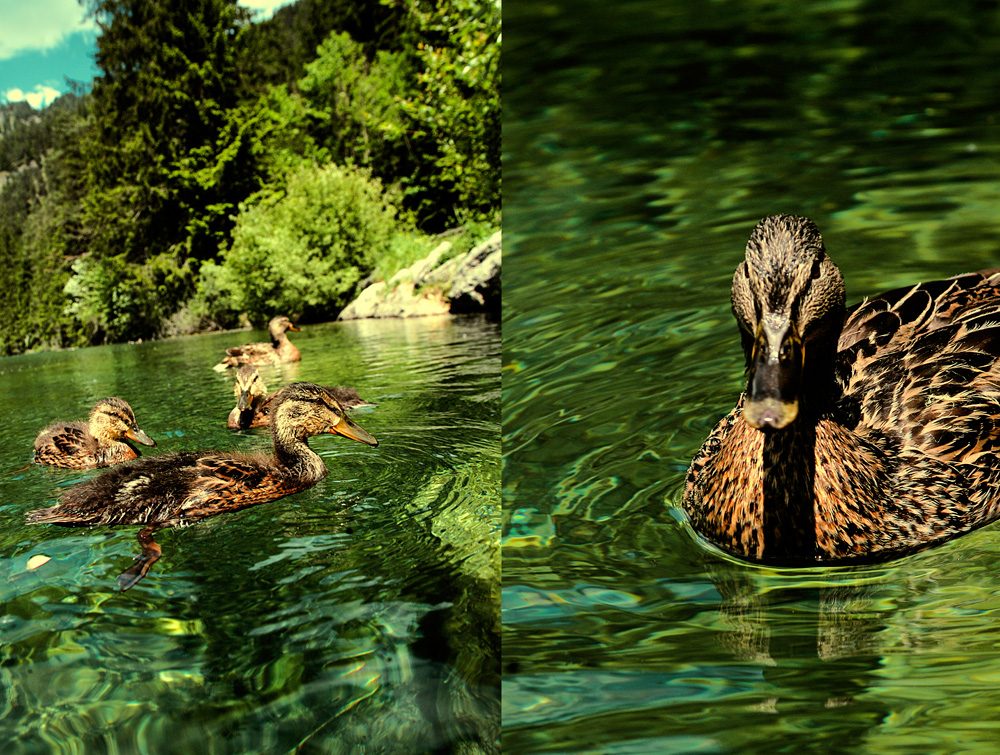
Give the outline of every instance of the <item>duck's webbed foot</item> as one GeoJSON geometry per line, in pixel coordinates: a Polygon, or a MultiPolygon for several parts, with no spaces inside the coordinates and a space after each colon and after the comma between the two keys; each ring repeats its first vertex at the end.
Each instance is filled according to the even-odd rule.
{"type": "Polygon", "coordinates": [[[122,591],[126,591],[143,579],[151,567],[160,557],[162,553],[161,548],[152,538],[155,527],[146,527],[139,531],[137,538],[143,549],[141,554],[136,557],[136,562],[117,577],[117,581],[122,591]]]}

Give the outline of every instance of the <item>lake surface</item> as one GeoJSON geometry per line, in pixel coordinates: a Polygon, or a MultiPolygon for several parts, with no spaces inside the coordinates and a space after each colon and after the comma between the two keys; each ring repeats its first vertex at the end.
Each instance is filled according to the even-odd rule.
{"type": "Polygon", "coordinates": [[[992,751],[1000,737],[1000,527],[993,526],[926,552],[876,567],[786,570],[755,567],[726,558],[699,542],[678,512],[685,468],[713,426],[734,404],[742,387],[743,358],[729,302],[731,279],[754,224],[765,215],[783,212],[812,216],[846,279],[848,302],[897,286],[1000,265],[1000,123],[995,72],[1000,36],[995,5],[918,2],[557,2],[505,4],[505,172],[503,674],[504,751],[512,753],[907,753],[992,751]]]}
{"type": "Polygon", "coordinates": [[[381,442],[377,449],[327,434],[309,441],[330,471],[316,487],[283,499],[157,534],[164,554],[144,580],[127,592],[118,592],[115,578],[139,552],[135,527],[81,529],[23,523],[25,511],[55,504],[61,489],[96,472],[39,467],[13,472],[30,461],[35,434],[50,421],[84,419],[97,400],[114,394],[130,402],[139,424],[159,445],[143,454],[202,449],[269,449],[268,430],[228,431],[224,424],[234,404],[233,374],[212,371],[227,346],[267,339],[264,331],[237,331],[169,340],[0,359],[0,398],[6,407],[0,433],[0,517],[0,742],[3,753],[229,753],[494,752],[499,730],[499,645],[500,325],[475,316],[308,325],[290,336],[302,352],[302,362],[260,370],[271,391],[295,380],[352,386],[378,407],[354,411],[352,416],[381,442]],[[52,559],[35,570],[26,566],[38,554],[52,559]]]}

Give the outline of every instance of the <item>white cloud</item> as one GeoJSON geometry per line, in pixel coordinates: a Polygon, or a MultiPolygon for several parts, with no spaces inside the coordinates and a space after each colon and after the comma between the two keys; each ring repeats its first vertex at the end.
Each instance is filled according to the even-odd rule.
{"type": "MultiPolygon", "coordinates": [[[[86,17],[86,9],[76,0],[15,0],[11,2],[3,2],[2,17],[0,24],[0,61],[12,58],[24,52],[49,49],[57,45],[68,35],[83,30],[97,30],[93,19],[86,17]]],[[[271,17],[276,9],[295,0],[240,0],[240,4],[256,11],[255,19],[261,21],[271,17]]]]}
{"type": "Polygon", "coordinates": [[[33,0],[29,2],[3,2],[3,20],[0,24],[0,61],[11,58],[28,51],[48,49],[58,44],[68,35],[81,30],[95,28],[92,20],[85,18],[85,9],[75,0],[33,0]]]}
{"type": "Polygon", "coordinates": [[[15,87],[3,92],[0,96],[4,97],[6,102],[13,102],[26,101],[35,109],[40,109],[48,105],[62,94],[60,91],[48,86],[42,85],[37,85],[32,92],[25,93],[20,89],[15,87]]]}
{"type": "Polygon", "coordinates": [[[269,19],[278,8],[295,0],[239,0],[239,5],[256,11],[254,18],[255,22],[269,19]]]}

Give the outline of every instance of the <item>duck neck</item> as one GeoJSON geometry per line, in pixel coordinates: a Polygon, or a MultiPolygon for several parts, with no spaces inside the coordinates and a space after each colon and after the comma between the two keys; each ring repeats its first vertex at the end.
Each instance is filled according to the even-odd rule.
{"type": "Polygon", "coordinates": [[[799,558],[804,553],[814,553],[817,546],[816,532],[815,491],[817,430],[821,418],[836,411],[835,403],[840,393],[831,363],[825,360],[823,364],[810,364],[804,372],[796,419],[782,430],[765,430],[762,454],[764,552],[767,558],[779,561],[799,558]]]}
{"type": "Polygon", "coordinates": [[[275,456],[280,467],[290,476],[312,484],[326,476],[327,469],[321,457],[310,448],[305,437],[297,437],[293,435],[285,435],[275,430],[272,432],[275,456]]]}
{"type": "Polygon", "coordinates": [[[813,421],[801,416],[782,430],[765,430],[762,455],[763,505],[763,524],[764,555],[769,560],[780,561],[813,552],[816,546],[814,493],[816,427],[813,421]]]}

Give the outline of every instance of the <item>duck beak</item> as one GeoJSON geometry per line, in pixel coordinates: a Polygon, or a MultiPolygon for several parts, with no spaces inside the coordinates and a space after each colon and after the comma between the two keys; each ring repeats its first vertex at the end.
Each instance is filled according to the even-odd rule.
{"type": "Polygon", "coordinates": [[[301,329],[290,323],[288,327],[288,330],[294,331],[299,333],[301,329]]]}
{"type": "Polygon", "coordinates": [[[783,316],[765,315],[758,326],[750,363],[748,384],[743,409],[743,417],[748,424],[757,429],[769,428],[780,429],[790,424],[797,417],[804,355],[803,346],[795,324],[783,316]]]}
{"type": "Polygon", "coordinates": [[[143,445],[154,447],[157,445],[155,441],[146,434],[145,432],[138,428],[133,429],[129,428],[126,433],[127,438],[143,445]]]}
{"type": "Polygon", "coordinates": [[[252,400],[249,389],[245,389],[240,391],[237,407],[240,412],[245,411],[251,408],[252,400]]]}
{"type": "Polygon", "coordinates": [[[327,428],[326,432],[338,434],[356,441],[367,444],[374,447],[378,446],[378,440],[359,425],[351,420],[345,415],[341,415],[340,420],[335,424],[327,428]]]}

